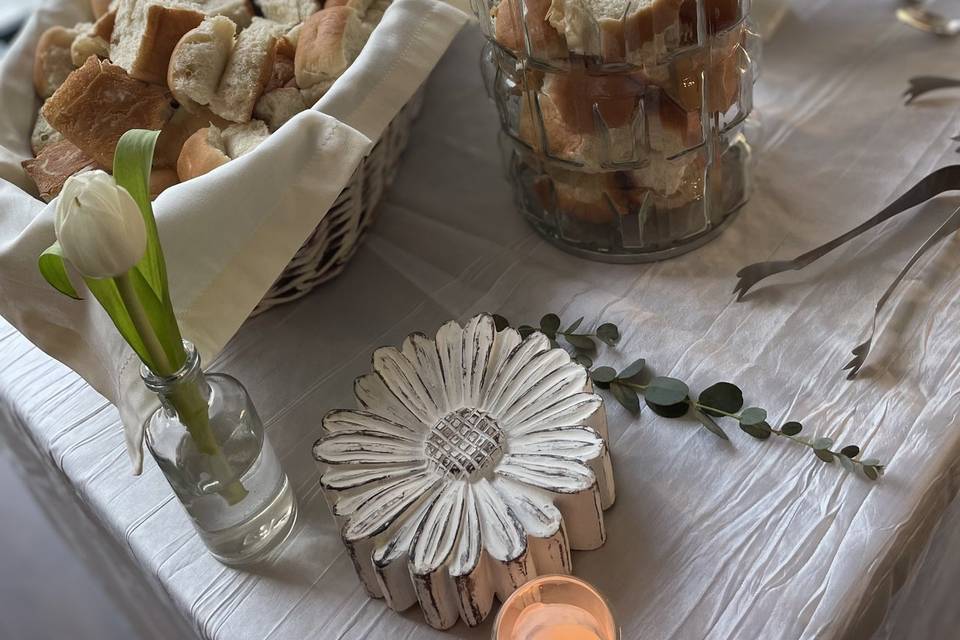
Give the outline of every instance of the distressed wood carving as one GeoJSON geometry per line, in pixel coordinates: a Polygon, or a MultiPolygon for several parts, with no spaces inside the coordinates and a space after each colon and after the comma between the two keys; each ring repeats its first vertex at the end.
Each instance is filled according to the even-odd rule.
{"type": "Polygon", "coordinates": [[[462,327],[454,321],[443,326],[433,340],[420,333],[409,336],[400,349],[385,346],[373,354],[373,373],[356,379],[355,392],[360,409],[332,411],[323,419],[324,435],[314,446],[314,458],[327,465],[320,481],[362,583],[372,597],[383,597],[398,612],[419,602],[428,624],[446,630],[462,618],[467,625],[479,625],[491,611],[495,597],[502,601],[520,585],[540,574],[572,572],[570,550],[596,549],[606,540],[602,512],[613,504],[615,496],[604,409],[583,368],[539,332],[522,339],[512,327],[498,333],[490,316],[479,314],[462,327]]]}

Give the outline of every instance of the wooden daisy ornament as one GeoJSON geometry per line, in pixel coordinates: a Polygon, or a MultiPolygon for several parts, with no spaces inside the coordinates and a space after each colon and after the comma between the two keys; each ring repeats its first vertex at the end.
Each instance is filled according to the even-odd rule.
{"type": "Polygon", "coordinates": [[[461,617],[467,625],[479,625],[491,611],[494,595],[502,601],[519,586],[540,574],[571,573],[570,550],[596,549],[606,541],[602,511],[613,505],[615,494],[602,399],[594,393],[586,371],[540,332],[523,339],[512,327],[498,332],[490,315],[478,315],[462,327],[454,321],[443,325],[433,341],[422,334],[411,334],[399,349],[384,346],[373,353],[373,373],[357,378],[354,391],[361,409],[332,411],[323,420],[325,435],[314,446],[314,458],[327,465],[320,482],[363,584],[372,597],[384,597],[391,608],[400,612],[419,602],[429,625],[441,629],[452,627],[461,617]]]}

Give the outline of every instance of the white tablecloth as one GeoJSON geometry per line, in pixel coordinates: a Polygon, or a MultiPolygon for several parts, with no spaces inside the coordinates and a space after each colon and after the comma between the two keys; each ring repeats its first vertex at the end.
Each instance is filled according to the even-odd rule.
{"type": "Polygon", "coordinates": [[[728,424],[733,443],[725,445],[693,423],[663,420],[646,411],[636,420],[612,403],[608,409],[619,501],[607,515],[609,541],[601,550],[575,555],[575,571],[610,595],[626,639],[866,638],[879,626],[891,596],[905,580],[957,486],[960,445],[960,275],[955,268],[960,240],[951,237],[908,279],[898,311],[885,326],[870,365],[854,383],[839,371],[862,334],[877,298],[912,251],[954,209],[956,198],[942,198],[843,249],[809,272],[790,274],[737,305],[730,294],[738,267],[761,259],[792,257],[866,218],[928,171],[954,161],[960,94],[945,93],[904,108],[899,97],[911,75],[954,73],[960,42],[934,39],[894,23],[889,6],[872,0],[798,1],[766,51],[757,101],[767,133],[758,147],[757,194],[728,231],[700,251],[668,262],[643,266],[609,266],[569,257],[540,240],[516,214],[497,150],[494,107],[485,97],[477,67],[481,36],[471,28],[459,38],[429,83],[426,105],[397,182],[387,195],[376,228],[344,275],[307,298],[249,321],[212,367],[233,373],[248,386],[300,497],[303,521],[277,560],[247,573],[224,568],[209,557],[152,461],[140,478],[131,478],[116,411],[64,367],[47,358],[0,322],[0,420],[44,502],[124,601],[132,606],[145,637],[182,637],[186,626],[218,639],[486,638],[490,627],[433,632],[414,609],[401,616],[364,595],[322,498],[310,450],[326,410],[351,405],[352,379],[368,370],[372,349],[482,310],[500,312],[517,321],[534,322],[545,312],[616,321],[624,333],[620,349],[601,351],[601,360],[619,364],[643,355],[657,372],[687,379],[698,390],[718,380],[733,380],[776,421],[800,419],[816,432],[859,445],[889,464],[887,477],[875,484],[818,461],[807,449],[778,439],[758,443],[728,424]]]}

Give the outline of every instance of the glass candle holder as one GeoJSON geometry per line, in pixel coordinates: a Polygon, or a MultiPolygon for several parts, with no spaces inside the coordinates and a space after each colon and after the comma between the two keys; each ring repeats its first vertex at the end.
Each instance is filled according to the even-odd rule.
{"type": "Polygon", "coordinates": [[[519,587],[503,604],[493,625],[492,640],[619,640],[620,635],[609,605],[604,597],[591,585],[575,577],[564,575],[552,575],[539,577],[519,587]]]}
{"type": "Polygon", "coordinates": [[[515,187],[519,209],[540,233],[560,247],[582,256],[612,262],[642,262],[675,256],[703,244],[722,229],[749,197],[751,154],[745,124],[752,110],[758,39],[751,26],[748,0],[661,0],[625,3],[614,17],[601,14],[617,4],[583,0],[474,0],[474,7],[489,42],[482,57],[486,85],[500,116],[505,165],[515,187]]]}

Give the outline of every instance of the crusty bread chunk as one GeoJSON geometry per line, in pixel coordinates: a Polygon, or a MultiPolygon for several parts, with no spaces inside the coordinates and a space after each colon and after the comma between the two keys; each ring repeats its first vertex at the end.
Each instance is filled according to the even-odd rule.
{"type": "Polygon", "coordinates": [[[94,23],[83,29],[74,40],[71,46],[71,59],[74,66],[81,67],[92,54],[103,59],[109,58],[110,48],[110,42],[115,22],[116,13],[112,11],[103,15],[94,23]]]}
{"type": "Polygon", "coordinates": [[[333,7],[324,9],[312,15],[304,24],[300,33],[295,59],[295,73],[298,86],[303,89],[337,78],[346,70],[359,54],[369,33],[364,28],[357,12],[348,7],[333,7]]]}
{"type": "Polygon", "coordinates": [[[265,18],[290,26],[301,23],[314,13],[319,10],[323,3],[316,0],[259,0],[259,5],[265,18]]]}
{"type": "Polygon", "coordinates": [[[49,98],[73,71],[75,67],[72,61],[71,50],[72,44],[79,34],[77,30],[65,28],[61,26],[54,26],[45,31],[41,36],[38,42],[34,59],[33,78],[35,90],[41,98],[49,98]]]}
{"type": "Polygon", "coordinates": [[[120,0],[111,41],[111,61],[125,69],[133,78],[157,84],[166,84],[168,63],[175,46],[186,33],[199,25],[206,16],[197,7],[168,0],[120,0]]]}
{"type": "Polygon", "coordinates": [[[90,4],[94,17],[98,19],[110,11],[116,8],[117,0],[90,0],[90,4]]]}
{"type": "Polygon", "coordinates": [[[150,189],[150,198],[154,199],[167,189],[174,186],[180,182],[178,174],[174,169],[166,168],[152,170],[150,176],[149,191],[150,189]]]}
{"type": "Polygon", "coordinates": [[[200,10],[208,16],[223,16],[229,19],[242,29],[248,27],[251,23],[255,13],[251,0],[192,0],[199,4],[200,10]]]}
{"type": "Polygon", "coordinates": [[[278,52],[275,59],[270,79],[264,89],[264,93],[268,93],[282,87],[290,86],[295,80],[294,59],[278,52]]]}
{"type": "Polygon", "coordinates": [[[163,128],[156,145],[154,160],[154,167],[176,167],[183,145],[195,132],[212,124],[221,127],[228,127],[230,123],[209,111],[207,107],[197,106],[189,109],[181,105],[163,128]]]}
{"type": "Polygon", "coordinates": [[[252,151],[269,136],[269,131],[265,123],[255,120],[244,124],[231,126],[223,130],[214,125],[199,130],[186,141],[177,164],[177,172],[181,181],[186,181],[208,173],[232,160],[240,157],[252,151]]]}
{"type": "Polygon", "coordinates": [[[56,130],[103,166],[111,167],[116,146],[121,136],[130,129],[161,130],[172,114],[171,97],[166,88],[142,82],[132,78],[120,67],[91,57],[81,68],[73,72],[42,108],[43,115],[56,130]]]}
{"type": "Polygon", "coordinates": [[[97,163],[88,155],[68,140],[61,140],[44,147],[36,158],[27,160],[22,163],[23,168],[36,185],[41,199],[48,202],[58,195],[67,179],[71,176],[84,171],[98,168],[97,163]]]}
{"type": "Polygon", "coordinates": [[[282,87],[266,93],[258,100],[254,112],[256,118],[265,122],[272,133],[296,115],[306,109],[306,105],[299,89],[295,87],[282,87]]]}
{"type": "Polygon", "coordinates": [[[373,3],[373,0],[326,0],[323,9],[342,6],[351,8],[358,12],[359,16],[364,16],[373,3]]]}
{"type": "Polygon", "coordinates": [[[559,31],[546,20],[552,5],[551,0],[501,0],[493,9],[495,39],[506,48],[520,52],[526,52],[529,45],[530,53],[539,58],[558,58],[567,56],[566,42],[559,31]]]}
{"type": "Polygon", "coordinates": [[[46,146],[63,140],[63,136],[51,126],[42,113],[38,112],[36,121],[31,136],[31,146],[34,156],[37,156],[46,146]]]}
{"type": "Polygon", "coordinates": [[[204,20],[199,26],[185,34],[174,49],[171,56],[167,76],[167,83],[172,94],[179,103],[188,107],[199,105],[209,105],[216,93],[228,61],[233,50],[236,26],[228,17],[216,16],[204,20]]]}
{"type": "Polygon", "coordinates": [[[321,81],[305,89],[300,89],[301,95],[304,102],[308,107],[312,107],[316,105],[319,100],[327,93],[336,80],[331,78],[326,80],[321,81]]]}
{"type": "Polygon", "coordinates": [[[215,94],[208,103],[213,112],[228,120],[238,123],[244,123],[250,120],[257,100],[270,80],[276,56],[278,38],[283,35],[284,29],[275,22],[256,17],[250,26],[241,32],[229,57],[215,94]]]}

